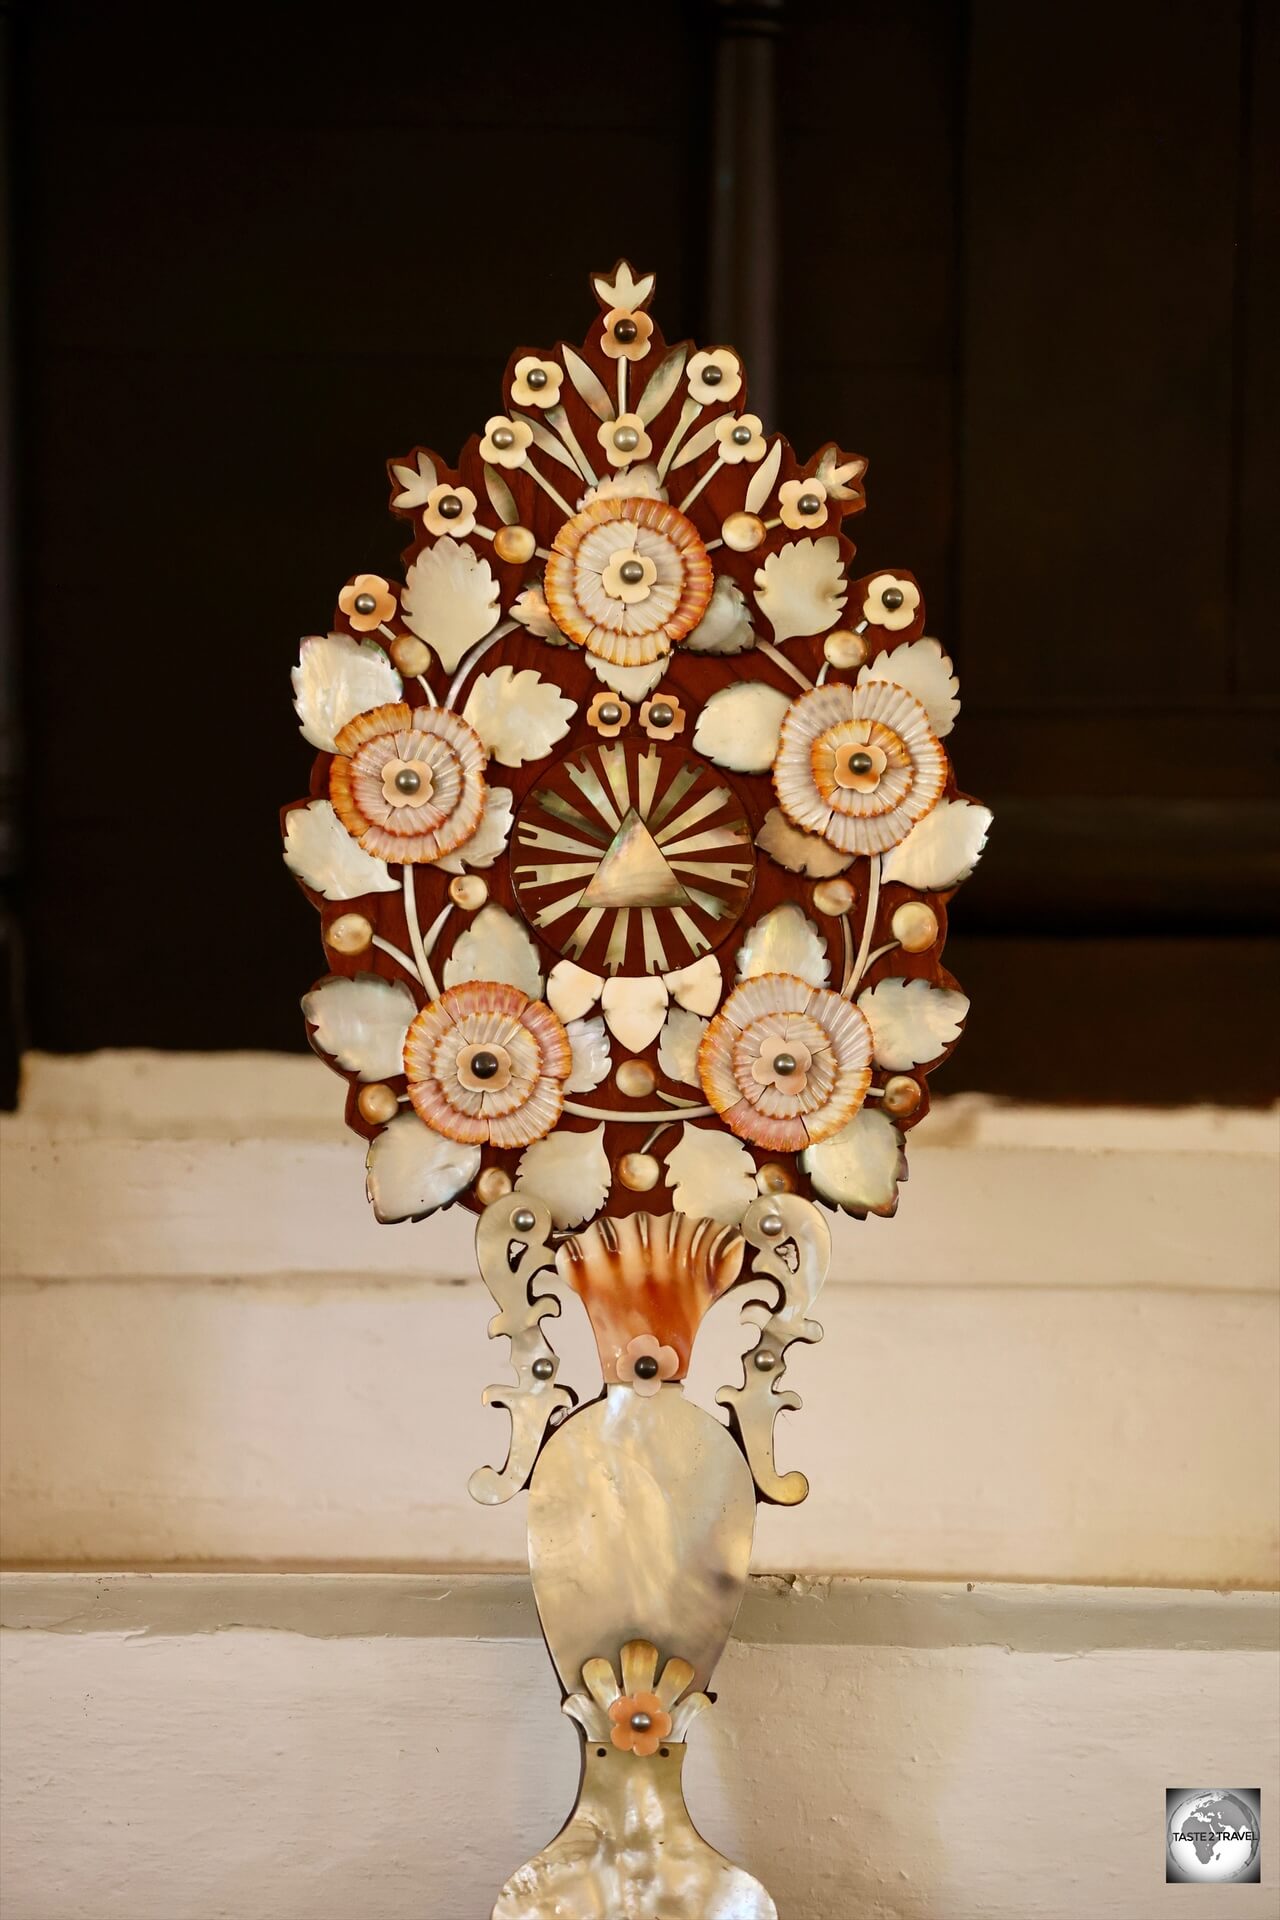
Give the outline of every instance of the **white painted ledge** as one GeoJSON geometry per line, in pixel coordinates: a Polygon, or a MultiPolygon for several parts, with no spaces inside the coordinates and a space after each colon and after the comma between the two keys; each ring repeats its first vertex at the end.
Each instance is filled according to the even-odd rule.
{"type": "MultiPolygon", "coordinates": [[[[0,1441],[6,1558],[25,1565],[523,1566],[524,1501],[482,1510],[465,1493],[470,1471],[504,1452],[506,1417],[481,1407],[481,1389],[507,1377],[504,1344],[485,1339],[493,1304],[475,1275],[471,1217],[456,1212],[413,1227],[379,1228],[364,1202],[360,1144],[343,1133],[336,1080],[311,1057],[106,1054],[79,1060],[29,1059],[22,1112],[0,1122],[4,1186],[0,1441]]],[[[895,1221],[836,1221],[834,1275],[818,1306],[827,1338],[795,1355],[790,1378],[807,1405],[778,1423],[780,1464],[806,1471],[814,1491],[797,1511],[761,1510],[755,1560],[760,1570],[921,1577],[1266,1587],[1280,1575],[1280,1275],[1275,1114],[1042,1110],[969,1098],[941,1103],[911,1139],[911,1176],[895,1221]]],[[[711,1313],[699,1342],[689,1392],[709,1408],[744,1344],[731,1300],[711,1313]]],[[[567,1378],[586,1397],[599,1386],[593,1344],[573,1298],[554,1331],[567,1378]]]]}
{"type": "MultiPolygon", "coordinates": [[[[0,1911],[24,1920],[484,1920],[500,1881],[558,1830],[576,1789],[577,1747],[535,1627],[525,1584],[500,1578],[79,1575],[6,1577],[0,1649],[5,1725],[0,1911]]],[[[689,1805],[708,1839],[764,1879],[787,1920],[1156,1920],[1170,1909],[1163,1878],[1164,1787],[1186,1783],[1262,1786],[1265,1813],[1277,1806],[1275,1603],[1260,1596],[845,1583],[756,1582],[716,1680],[718,1703],[693,1729],[687,1772],[689,1805]]],[[[1264,1840],[1262,1886],[1196,1889],[1196,1920],[1274,1920],[1279,1849],[1264,1840]]]]}

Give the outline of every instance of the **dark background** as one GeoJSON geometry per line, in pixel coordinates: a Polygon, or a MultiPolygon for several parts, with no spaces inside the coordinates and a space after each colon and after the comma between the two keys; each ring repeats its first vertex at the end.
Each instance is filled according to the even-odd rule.
{"type": "Polygon", "coordinates": [[[997,0],[787,0],[780,6],[427,4],[154,6],[49,0],[3,13],[10,123],[12,475],[9,718],[21,749],[7,790],[6,944],[20,1046],[301,1047],[298,997],[322,966],[314,919],[280,864],[275,809],[304,791],[309,755],[297,736],[287,683],[299,633],[326,629],[339,584],[358,569],[394,573],[403,532],[386,512],[385,460],[422,440],[449,454],[491,412],[509,348],[579,336],[595,310],[585,277],[622,254],[659,274],[658,311],[667,336],[707,335],[727,196],[743,233],[768,238],[770,180],[778,197],[776,424],[806,453],[828,437],[871,456],[857,570],[910,565],[963,678],[958,772],[998,815],[987,859],[957,901],[947,959],[975,1000],[969,1033],[942,1087],[1071,1100],[1260,1100],[1273,1092],[1275,754],[1280,635],[1266,576],[1274,544],[1278,12],[1267,0],[1079,0],[1068,9],[997,0]],[[778,126],[724,85],[725,37],[769,30],[778,126]],[[733,178],[713,166],[715,114],[750,160],[733,178]]]}

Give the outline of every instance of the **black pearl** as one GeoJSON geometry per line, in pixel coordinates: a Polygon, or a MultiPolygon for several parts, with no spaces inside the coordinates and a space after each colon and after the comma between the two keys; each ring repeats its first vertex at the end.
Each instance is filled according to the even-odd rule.
{"type": "Polygon", "coordinates": [[[860,751],[851,755],[849,761],[849,768],[852,773],[858,775],[865,775],[871,772],[874,764],[870,754],[860,751]]]}
{"type": "Polygon", "coordinates": [[[745,447],[750,444],[752,437],[751,429],[740,424],[732,430],[731,438],[734,444],[745,447]]]}
{"type": "Polygon", "coordinates": [[[636,1377],[645,1380],[650,1380],[658,1376],[659,1370],[659,1363],[653,1355],[642,1355],[634,1362],[634,1372],[636,1377]]]}
{"type": "Polygon", "coordinates": [[[661,728],[670,726],[674,719],[674,709],[666,702],[659,701],[654,703],[650,708],[648,717],[651,724],[661,728]]]}
{"type": "Polygon", "coordinates": [[[762,1372],[772,1371],[777,1365],[777,1357],[771,1350],[762,1348],[754,1354],[754,1365],[756,1369],[762,1372]]]}
{"type": "Polygon", "coordinates": [[[797,502],[797,507],[800,514],[807,517],[815,516],[823,509],[823,501],[817,494],[807,493],[801,495],[797,502]]]}
{"type": "Polygon", "coordinates": [[[783,1077],[793,1074],[797,1068],[797,1062],[795,1056],[786,1052],[779,1052],[773,1059],[772,1065],[775,1072],[783,1077]]]}
{"type": "Polygon", "coordinates": [[[405,767],[398,771],[394,778],[394,785],[399,792],[406,795],[412,795],[420,791],[422,783],[421,776],[415,769],[405,767]]]}
{"type": "Polygon", "coordinates": [[[620,576],[623,582],[629,585],[637,585],[643,583],[645,571],[643,563],[638,560],[627,560],[620,566],[620,576]]]}
{"type": "Polygon", "coordinates": [[[511,1216],[512,1227],[519,1233],[527,1234],[532,1232],[536,1224],[536,1217],[533,1211],[527,1208],[518,1208],[511,1216]]]}
{"type": "Polygon", "coordinates": [[[536,1379],[544,1381],[551,1379],[555,1373],[555,1362],[546,1356],[542,1356],[534,1360],[531,1371],[536,1379]]]}
{"type": "Polygon", "coordinates": [[[620,724],[622,717],[621,706],[614,702],[604,702],[598,710],[598,718],[604,725],[613,726],[620,724]]]}
{"type": "Polygon", "coordinates": [[[514,443],[515,435],[509,427],[498,427],[491,435],[492,444],[498,449],[503,450],[509,449],[514,443]]]}
{"type": "Polygon", "coordinates": [[[723,370],[713,363],[703,370],[701,376],[701,384],[708,386],[717,386],[722,383],[724,377],[723,370]]]}
{"type": "Polygon", "coordinates": [[[619,343],[628,344],[636,340],[639,330],[635,319],[621,318],[614,324],[613,331],[614,337],[619,343]]]}
{"type": "Polygon", "coordinates": [[[374,595],[367,592],[362,592],[355,597],[354,608],[357,613],[367,616],[375,612],[377,607],[377,601],[374,595]]]}
{"type": "Polygon", "coordinates": [[[496,1055],[487,1051],[479,1051],[472,1056],[469,1064],[472,1075],[479,1080],[488,1080],[494,1078],[498,1072],[500,1064],[496,1055]]]}
{"type": "Polygon", "coordinates": [[[774,1214],[768,1214],[759,1221],[759,1230],[765,1237],[774,1238],[782,1234],[784,1227],[784,1223],[780,1215],[774,1214]]]}
{"type": "Polygon", "coordinates": [[[451,520],[461,517],[463,510],[463,502],[457,494],[450,493],[443,496],[437,504],[437,511],[440,517],[451,520]]]}
{"type": "Polygon", "coordinates": [[[639,443],[639,435],[636,429],[629,427],[619,427],[613,435],[614,445],[619,451],[626,452],[635,451],[639,443]]]}
{"type": "Polygon", "coordinates": [[[885,588],[881,595],[882,604],[888,611],[895,611],[901,608],[904,602],[904,595],[901,589],[895,587],[885,588]]]}
{"type": "Polygon", "coordinates": [[[630,1722],[632,1729],[638,1732],[648,1731],[652,1725],[652,1718],[647,1712],[639,1711],[631,1715],[630,1722]]]}
{"type": "Polygon", "coordinates": [[[545,389],[548,384],[548,375],[546,369],[541,367],[535,367],[528,372],[525,378],[527,387],[538,392],[545,389]]]}

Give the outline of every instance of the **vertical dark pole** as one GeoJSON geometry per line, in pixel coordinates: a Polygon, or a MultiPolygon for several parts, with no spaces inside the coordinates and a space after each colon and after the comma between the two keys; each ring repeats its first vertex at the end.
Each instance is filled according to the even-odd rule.
{"type": "Polygon", "coordinates": [[[712,22],[715,30],[709,330],[713,342],[733,343],[744,356],[750,377],[750,405],[770,428],[774,418],[777,364],[777,168],[776,45],[782,28],[783,0],[715,0],[712,22]]]}
{"type": "Polygon", "coordinates": [[[17,628],[14,376],[14,328],[13,161],[17,89],[13,71],[15,30],[12,9],[0,4],[0,1108],[16,1105],[19,1062],[23,1040],[21,1012],[22,959],[17,900],[19,857],[17,809],[20,741],[17,628]]]}

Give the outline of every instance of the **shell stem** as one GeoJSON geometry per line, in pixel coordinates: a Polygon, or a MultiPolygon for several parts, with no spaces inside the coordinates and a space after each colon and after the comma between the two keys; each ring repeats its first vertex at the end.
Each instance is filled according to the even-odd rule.
{"type": "Polygon", "coordinates": [[[778,649],[769,642],[756,638],[756,649],[770,659],[806,691],[813,690],[813,683],[778,649]]]}
{"type": "Polygon", "coordinates": [[[525,468],[538,485],[558,507],[568,520],[574,518],[574,509],[568,505],[560,494],[537,468],[531,460],[525,462],[525,468]]]}
{"type": "Polygon", "coordinates": [[[472,670],[497,641],[511,632],[518,623],[510,619],[502,623],[473,647],[462,659],[449,687],[444,704],[447,708],[454,709],[458,693],[472,670]]]}
{"type": "Polygon", "coordinates": [[[689,427],[702,411],[701,404],[690,396],[685,402],[678,420],[660,458],[657,471],[660,480],[665,479],[669,467],[689,427]]]}
{"type": "Polygon", "coordinates": [[[417,967],[411,958],[399,948],[379,935],[373,935],[372,945],[390,956],[413,978],[421,982],[417,967]]]}
{"type": "Polygon", "coordinates": [[[554,409],[556,427],[565,447],[575,461],[583,477],[592,485],[598,484],[598,478],[584,452],[562,407],[554,409]]]}
{"type": "Polygon", "coordinates": [[[415,886],[415,868],[410,862],[402,866],[402,886],[407,928],[419,975],[424,989],[432,1000],[439,999],[440,991],[430,968],[419,924],[415,886]]]}
{"type": "Polygon", "coordinates": [[[722,458],[717,458],[679,503],[679,511],[685,512],[709,482],[721,469],[725,464],[722,458]]]}
{"type": "Polygon", "coordinates": [[[682,1107],[674,1111],[666,1110],[624,1111],[600,1109],[565,1100],[563,1109],[566,1113],[579,1117],[616,1123],[622,1121],[629,1123],[649,1123],[661,1121],[669,1125],[678,1120],[712,1116],[715,1110],[709,1106],[682,1107]]]}
{"type": "Polygon", "coordinates": [[[881,855],[870,855],[867,901],[861,939],[856,959],[842,990],[844,997],[852,998],[867,966],[878,908],[881,872],[881,855]]]}

